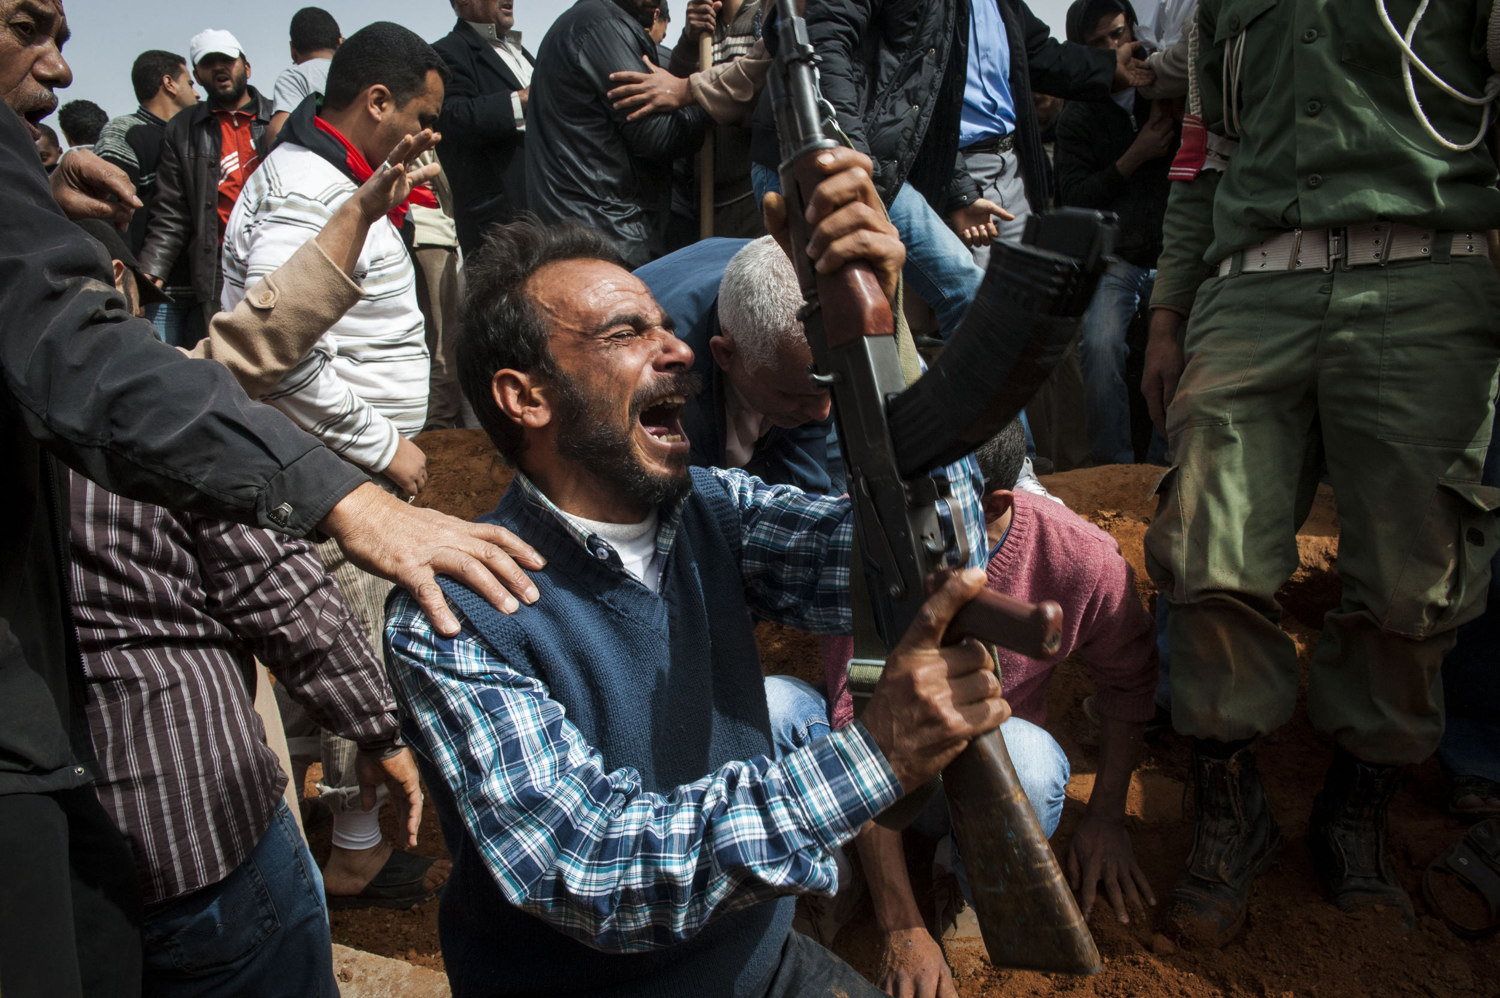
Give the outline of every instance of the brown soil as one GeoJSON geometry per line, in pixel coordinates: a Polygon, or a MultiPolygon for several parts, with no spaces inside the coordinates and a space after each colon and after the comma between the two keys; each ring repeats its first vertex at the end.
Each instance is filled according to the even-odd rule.
{"type": "MultiPolygon", "coordinates": [[[[1308,815],[1331,752],[1328,740],[1312,730],[1301,708],[1290,724],[1262,742],[1260,760],[1267,789],[1287,842],[1279,860],[1254,886],[1246,932],[1217,953],[1178,950],[1148,921],[1118,926],[1101,900],[1090,922],[1105,963],[1103,973],[1087,979],[995,971],[979,959],[955,953],[955,975],[962,998],[1005,995],[1178,996],[1185,998],[1363,998],[1367,995],[1432,996],[1500,995],[1500,943],[1459,941],[1428,911],[1419,889],[1424,866],[1465,830],[1444,812],[1445,791],[1435,762],[1416,767],[1392,806],[1390,845],[1398,873],[1417,903],[1417,929],[1405,934],[1377,915],[1356,918],[1342,914],[1321,899],[1304,842],[1308,815]]],[[[1163,904],[1191,843],[1190,802],[1186,794],[1188,746],[1171,734],[1151,747],[1138,772],[1129,805],[1137,857],[1163,904]]],[[[1159,468],[1118,466],[1061,473],[1044,481],[1075,510],[1112,533],[1135,568],[1142,599],[1155,600],[1143,566],[1142,539],[1154,505],[1152,494],[1159,468]]],[[[1332,496],[1324,488],[1298,540],[1303,564],[1280,594],[1287,612],[1284,624],[1298,646],[1305,672],[1322,614],[1337,603],[1337,519],[1332,496]]],[[[422,502],[469,518],[493,507],[507,478],[482,435],[470,430],[423,434],[419,442],[429,456],[430,483],[422,502]]],[[[333,913],[333,936],[337,942],[441,970],[434,902],[409,912],[372,911],[333,913]]],[[[1056,843],[1065,843],[1084,806],[1096,762],[1080,703],[1092,686],[1080,668],[1065,662],[1049,692],[1050,728],[1069,754],[1074,774],[1056,843]]],[[[816,639],[765,624],[758,635],[766,668],[817,681],[821,671],[816,639]]],[[[836,940],[836,950],[867,975],[875,971],[875,934],[867,907],[836,940]]],[[[424,814],[419,852],[441,856],[445,850],[431,809],[424,814]]],[[[310,830],[316,853],[327,849],[327,828],[310,830]]],[[[386,833],[394,838],[397,818],[387,807],[386,833]]]]}

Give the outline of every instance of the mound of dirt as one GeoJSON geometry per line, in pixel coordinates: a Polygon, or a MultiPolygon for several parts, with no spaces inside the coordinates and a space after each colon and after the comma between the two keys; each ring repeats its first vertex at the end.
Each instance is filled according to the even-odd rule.
{"type": "MultiPolygon", "coordinates": [[[[1403,933],[1377,915],[1350,917],[1324,902],[1319,892],[1304,841],[1311,804],[1331,754],[1331,742],[1311,729],[1301,703],[1292,721],[1261,745],[1260,763],[1268,794],[1287,841],[1282,857],[1254,886],[1246,932],[1217,953],[1179,950],[1148,920],[1120,926],[1102,900],[1089,922],[1104,960],[1104,971],[1091,979],[996,971],[981,959],[955,954],[956,983],[963,998],[1005,995],[1178,996],[1185,998],[1362,998],[1368,995],[1453,996],[1500,995],[1500,943],[1459,941],[1425,908],[1419,887],[1424,866],[1465,830],[1445,814],[1442,779],[1434,762],[1415,768],[1393,804],[1390,843],[1398,873],[1418,905],[1416,930],[1403,933]]],[[[1128,809],[1138,860],[1163,904],[1183,864],[1191,839],[1187,743],[1170,734],[1150,747],[1133,783],[1128,809]]],[[[1061,473],[1043,481],[1073,509],[1113,534],[1136,571],[1138,591],[1149,607],[1156,597],[1144,570],[1142,539],[1154,508],[1153,490],[1161,469],[1143,466],[1116,466],[1061,473]]],[[[1301,566],[1280,594],[1286,613],[1284,626],[1297,645],[1305,677],[1321,616],[1338,602],[1336,506],[1325,487],[1298,538],[1301,566]]],[[[470,518],[493,507],[509,478],[481,433],[444,430],[418,438],[429,459],[429,486],[419,503],[470,518]]],[[[1097,760],[1080,703],[1092,686],[1082,669],[1072,662],[1060,666],[1049,692],[1049,727],[1067,752],[1073,768],[1064,815],[1054,845],[1063,849],[1092,786],[1097,760]]],[[[334,912],[333,937],[339,943],[441,969],[434,902],[410,912],[334,912]]],[[[816,682],[822,677],[816,638],[764,624],[757,634],[767,672],[791,673],[816,682]]],[[[875,928],[867,908],[837,938],[835,949],[868,976],[875,974],[875,928]]],[[[431,809],[423,816],[421,852],[440,856],[444,849],[431,809]]],[[[327,831],[313,829],[314,851],[326,850],[327,831]]],[[[386,834],[395,838],[397,817],[387,807],[386,834]]]]}

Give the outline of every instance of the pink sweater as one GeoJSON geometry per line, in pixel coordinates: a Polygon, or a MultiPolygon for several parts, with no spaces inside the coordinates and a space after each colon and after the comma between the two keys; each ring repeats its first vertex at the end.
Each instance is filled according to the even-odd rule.
{"type": "MultiPolygon", "coordinates": [[[[1004,691],[1014,716],[1042,725],[1046,718],[1046,684],[1057,663],[1077,652],[1097,684],[1095,704],[1100,715],[1141,723],[1151,718],[1158,665],[1154,623],[1135,593],[1133,571],[1111,536],[1058,503],[1016,490],[1012,525],[1002,544],[992,554],[987,567],[989,588],[1028,601],[1056,600],[1063,610],[1062,645],[1050,660],[1036,660],[1002,648],[998,660],[1004,691]]],[[[851,637],[824,639],[824,666],[833,727],[840,728],[853,721],[852,700],[846,688],[846,665],[852,653],[851,637]]]]}

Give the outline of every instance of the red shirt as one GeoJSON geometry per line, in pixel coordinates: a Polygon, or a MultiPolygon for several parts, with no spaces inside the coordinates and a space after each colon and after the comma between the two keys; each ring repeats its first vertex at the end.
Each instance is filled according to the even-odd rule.
{"type": "Polygon", "coordinates": [[[253,111],[247,109],[227,110],[215,108],[212,113],[219,121],[221,132],[221,156],[219,166],[218,199],[219,237],[221,242],[227,226],[227,222],[239,194],[245,182],[258,166],[258,154],[252,138],[251,128],[254,117],[253,111]]]}

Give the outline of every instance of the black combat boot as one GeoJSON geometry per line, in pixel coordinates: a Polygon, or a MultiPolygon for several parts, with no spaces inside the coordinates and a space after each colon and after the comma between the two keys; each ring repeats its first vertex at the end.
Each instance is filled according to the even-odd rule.
{"type": "Polygon", "coordinates": [[[1399,767],[1364,763],[1340,748],[1327,773],[1324,786],[1315,801],[1308,832],[1308,843],[1312,858],[1329,900],[1348,913],[1373,905],[1385,906],[1399,913],[1408,929],[1415,923],[1410,897],[1399,881],[1385,852],[1388,808],[1400,782],[1399,767]]]}
{"type": "Polygon", "coordinates": [[[1192,763],[1195,809],[1194,837],[1186,872],[1175,885],[1167,915],[1168,925],[1183,943],[1215,948],[1226,944],[1243,926],[1250,882],[1270,865],[1283,841],[1271,813],[1259,778],[1255,755],[1246,742],[1236,746],[1200,739],[1193,744],[1192,763]]]}

